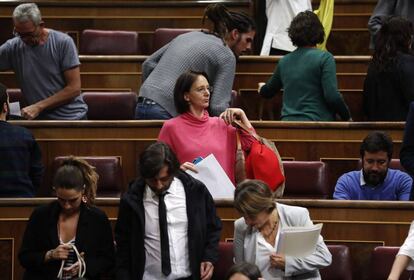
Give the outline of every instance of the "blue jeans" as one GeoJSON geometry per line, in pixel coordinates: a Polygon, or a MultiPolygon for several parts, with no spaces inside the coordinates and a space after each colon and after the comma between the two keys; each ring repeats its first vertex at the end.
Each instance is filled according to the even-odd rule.
{"type": "Polygon", "coordinates": [[[166,120],[172,118],[172,116],[161,106],[155,102],[150,99],[146,98],[140,97],[137,104],[135,112],[135,119],[146,120],[166,120]]]}

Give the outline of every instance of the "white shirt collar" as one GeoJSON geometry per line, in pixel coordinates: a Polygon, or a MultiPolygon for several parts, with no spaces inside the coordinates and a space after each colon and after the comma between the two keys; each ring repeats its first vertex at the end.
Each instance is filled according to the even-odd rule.
{"type": "MultiPolygon", "coordinates": [[[[153,199],[156,197],[158,197],[158,194],[157,194],[150,188],[148,184],[146,184],[145,187],[144,199],[153,199]]],[[[177,192],[177,180],[179,180],[175,177],[174,176],[173,180],[170,185],[166,192],[167,192],[170,194],[176,194],[177,192]]]]}
{"type": "Polygon", "coordinates": [[[365,186],[366,184],[363,174],[363,169],[361,169],[360,172],[360,186],[365,186]]]}

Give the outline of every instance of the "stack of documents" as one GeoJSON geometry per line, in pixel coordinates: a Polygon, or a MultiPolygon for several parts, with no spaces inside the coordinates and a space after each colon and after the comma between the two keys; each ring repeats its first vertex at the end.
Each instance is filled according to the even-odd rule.
{"type": "Polygon", "coordinates": [[[305,257],[311,254],[315,251],[318,240],[323,224],[316,224],[316,225],[304,227],[286,227],[282,229],[280,233],[279,240],[277,248],[277,252],[288,256],[297,257],[305,257]]]}

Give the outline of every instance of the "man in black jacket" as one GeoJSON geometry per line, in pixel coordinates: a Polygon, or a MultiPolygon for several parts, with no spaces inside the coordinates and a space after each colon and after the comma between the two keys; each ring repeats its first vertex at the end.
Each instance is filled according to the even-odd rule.
{"type": "MultiPolygon", "coordinates": [[[[410,103],[409,112],[406,121],[405,128],[404,137],[400,152],[400,160],[402,165],[410,176],[414,179],[414,102],[410,103]]],[[[414,200],[414,182],[411,191],[410,200],[414,200]]]]}
{"type": "Polygon", "coordinates": [[[40,185],[43,172],[43,167],[40,148],[38,144],[30,131],[26,128],[8,123],[6,119],[10,113],[9,104],[9,98],[4,85],[0,84],[0,197],[34,197],[40,185]]]}
{"type": "Polygon", "coordinates": [[[218,243],[220,238],[221,222],[217,216],[213,199],[204,184],[181,171],[178,160],[167,144],[157,142],[148,147],[140,156],[139,169],[142,177],[131,183],[127,192],[121,199],[118,218],[115,230],[115,237],[117,245],[117,279],[127,280],[132,279],[198,279],[207,280],[211,278],[214,270],[213,264],[218,260],[218,243]]]}

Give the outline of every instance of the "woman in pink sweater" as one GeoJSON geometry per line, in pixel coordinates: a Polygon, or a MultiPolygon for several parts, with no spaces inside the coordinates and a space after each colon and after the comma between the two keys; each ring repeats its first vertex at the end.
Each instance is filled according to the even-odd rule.
{"type": "MultiPolygon", "coordinates": [[[[209,85],[208,78],[205,73],[191,71],[187,71],[178,78],[174,90],[174,100],[176,108],[180,115],[165,122],[160,132],[158,140],[162,141],[168,144],[176,154],[181,164],[183,170],[190,169],[196,171],[196,166],[191,162],[198,157],[206,157],[210,154],[214,155],[232,182],[235,183],[235,170],[237,143],[236,128],[231,125],[234,120],[239,120],[249,129],[254,130],[243,110],[236,108],[228,108],[218,117],[210,117],[207,110],[210,104],[210,96],[212,89],[209,85]]],[[[247,133],[238,128],[241,144],[243,151],[249,151],[252,142],[256,140],[247,133]]]]}

